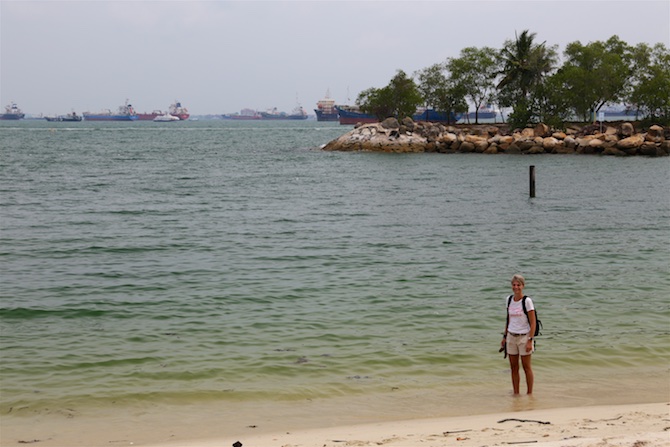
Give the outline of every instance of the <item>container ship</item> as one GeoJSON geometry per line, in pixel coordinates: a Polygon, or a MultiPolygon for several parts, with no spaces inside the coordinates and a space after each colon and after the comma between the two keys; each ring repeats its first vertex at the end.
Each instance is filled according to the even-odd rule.
{"type": "Polygon", "coordinates": [[[126,100],[125,104],[119,107],[117,113],[113,113],[109,110],[98,113],[83,112],[84,120],[91,121],[134,121],[139,118],[131,104],[126,100]]]}
{"type": "Polygon", "coordinates": [[[313,110],[316,113],[317,121],[338,121],[339,117],[338,112],[335,105],[335,101],[330,98],[330,92],[327,90],[325,98],[324,98],[317,102],[317,108],[313,110]]]}
{"type": "Polygon", "coordinates": [[[0,120],[18,120],[22,119],[26,116],[19,107],[18,109],[17,103],[12,102],[4,108],[6,113],[0,114],[0,120]]]}
{"type": "MultiPolygon", "coordinates": [[[[170,105],[168,110],[168,114],[174,116],[178,117],[180,121],[187,120],[190,116],[188,110],[182,106],[180,102],[175,100],[175,102],[170,105]]],[[[143,113],[137,114],[138,120],[145,121],[152,121],[156,118],[160,116],[164,116],[166,114],[162,111],[158,110],[154,110],[153,112],[149,113],[143,113]]]]}

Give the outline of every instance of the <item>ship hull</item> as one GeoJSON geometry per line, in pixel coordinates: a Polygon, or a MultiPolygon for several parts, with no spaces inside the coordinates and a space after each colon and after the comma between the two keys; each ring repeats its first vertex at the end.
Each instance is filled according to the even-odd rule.
{"type": "Polygon", "coordinates": [[[261,117],[256,115],[251,116],[251,115],[247,116],[243,115],[222,115],[222,119],[227,120],[249,121],[261,120],[261,117]]]}
{"type": "Polygon", "coordinates": [[[9,114],[0,114],[0,120],[19,120],[24,118],[25,114],[22,113],[18,114],[11,113],[9,114]]]}
{"type": "Polygon", "coordinates": [[[358,123],[375,123],[380,121],[374,116],[369,114],[355,111],[337,107],[339,118],[339,123],[342,125],[354,125],[358,123]]]}
{"type": "Polygon", "coordinates": [[[261,120],[305,120],[307,119],[307,115],[286,115],[274,116],[270,114],[261,114],[261,120]]]}
{"type": "MultiPolygon", "coordinates": [[[[339,122],[343,125],[354,125],[358,123],[374,123],[379,122],[379,119],[373,115],[341,108],[337,108],[339,115],[339,122]]],[[[451,113],[439,112],[432,110],[427,110],[416,114],[411,118],[415,121],[425,121],[447,123],[456,123],[462,116],[451,113]]]]}
{"type": "Polygon", "coordinates": [[[63,116],[60,116],[56,117],[46,117],[45,119],[50,122],[78,122],[82,121],[82,117],[78,116],[77,117],[63,116]]]}
{"type": "Polygon", "coordinates": [[[104,115],[88,114],[84,114],[84,119],[87,121],[134,121],[138,120],[138,115],[104,115]]]}
{"type": "Polygon", "coordinates": [[[336,111],[332,113],[327,113],[323,111],[318,109],[314,109],[317,119],[317,121],[338,121],[339,119],[339,115],[336,111]]]}
{"type": "Polygon", "coordinates": [[[469,112],[467,116],[469,120],[478,119],[495,119],[498,114],[496,112],[492,112],[484,111],[485,112],[480,112],[477,114],[474,112],[469,112]]]}
{"type": "MultiPolygon", "coordinates": [[[[141,114],[137,114],[137,120],[142,121],[152,121],[157,117],[162,115],[162,113],[145,113],[141,114]]],[[[190,116],[191,115],[186,113],[183,113],[179,114],[172,114],[172,116],[176,116],[177,117],[182,121],[187,120],[190,116]]]]}
{"type": "Polygon", "coordinates": [[[140,113],[142,114],[137,114],[137,120],[142,121],[152,121],[157,117],[161,115],[161,113],[140,113]]]}

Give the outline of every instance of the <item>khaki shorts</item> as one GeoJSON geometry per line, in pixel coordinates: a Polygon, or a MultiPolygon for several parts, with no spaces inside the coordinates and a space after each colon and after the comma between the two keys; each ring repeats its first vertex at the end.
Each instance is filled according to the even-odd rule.
{"type": "Polygon", "coordinates": [[[508,333],[506,341],[506,347],[508,355],[517,355],[526,356],[532,354],[534,351],[534,341],[533,344],[533,348],[529,353],[526,349],[528,338],[528,334],[522,335],[515,335],[508,333]]]}

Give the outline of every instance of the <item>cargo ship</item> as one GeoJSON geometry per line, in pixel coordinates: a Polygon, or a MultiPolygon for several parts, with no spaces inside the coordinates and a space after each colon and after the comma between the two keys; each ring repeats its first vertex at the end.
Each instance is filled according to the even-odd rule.
{"type": "Polygon", "coordinates": [[[0,120],[18,120],[22,119],[26,116],[19,107],[18,109],[17,103],[12,102],[4,108],[6,113],[0,114],[0,120]]]}
{"type": "Polygon", "coordinates": [[[160,110],[155,110],[150,113],[139,113],[137,114],[138,120],[142,121],[146,121],[153,120],[157,117],[163,115],[163,112],[160,110]]]}
{"type": "Polygon", "coordinates": [[[125,104],[119,107],[117,113],[113,113],[109,110],[98,113],[83,112],[84,120],[91,121],[134,121],[139,118],[131,104],[126,100],[125,104]]]}
{"type": "Polygon", "coordinates": [[[265,112],[260,112],[261,120],[302,120],[307,119],[307,114],[301,106],[297,106],[290,115],[285,112],[278,112],[276,107],[265,112]]]}
{"type": "MultiPolygon", "coordinates": [[[[340,125],[354,125],[358,123],[375,123],[380,121],[376,116],[362,112],[356,106],[334,106],[338,112],[340,125]]],[[[463,115],[444,112],[440,112],[430,109],[422,109],[424,110],[419,110],[411,117],[415,121],[425,121],[447,123],[456,123],[463,115]]]]}
{"type": "Polygon", "coordinates": [[[499,114],[502,117],[500,110],[494,108],[490,105],[484,105],[479,108],[477,112],[473,111],[469,112],[466,116],[468,120],[477,119],[486,119],[484,120],[496,119],[499,114]]]}
{"type": "Polygon", "coordinates": [[[74,112],[64,115],[60,115],[49,117],[45,117],[46,120],[52,122],[78,122],[83,120],[82,116],[77,114],[73,111],[74,112]]]}
{"type": "Polygon", "coordinates": [[[257,111],[248,108],[244,108],[238,113],[226,114],[222,115],[222,118],[228,120],[261,120],[261,115],[257,111]]]}
{"type": "Polygon", "coordinates": [[[338,112],[335,105],[335,101],[330,98],[330,92],[327,90],[325,98],[317,102],[317,108],[313,110],[316,113],[317,121],[338,121],[339,117],[338,112]]]}
{"type": "MultiPolygon", "coordinates": [[[[170,105],[167,114],[178,117],[180,121],[187,120],[190,116],[190,115],[187,109],[181,105],[179,101],[175,100],[175,102],[170,105]]],[[[155,110],[150,113],[143,113],[137,114],[138,120],[145,121],[149,121],[153,120],[158,117],[166,114],[160,110],[155,110]]]]}

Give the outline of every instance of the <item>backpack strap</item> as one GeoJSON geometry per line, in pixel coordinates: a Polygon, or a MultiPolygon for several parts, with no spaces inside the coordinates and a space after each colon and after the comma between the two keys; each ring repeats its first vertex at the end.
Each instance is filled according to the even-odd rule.
{"type": "Polygon", "coordinates": [[[513,295],[509,295],[507,300],[507,304],[506,321],[506,332],[509,325],[509,306],[510,306],[513,295]]]}

